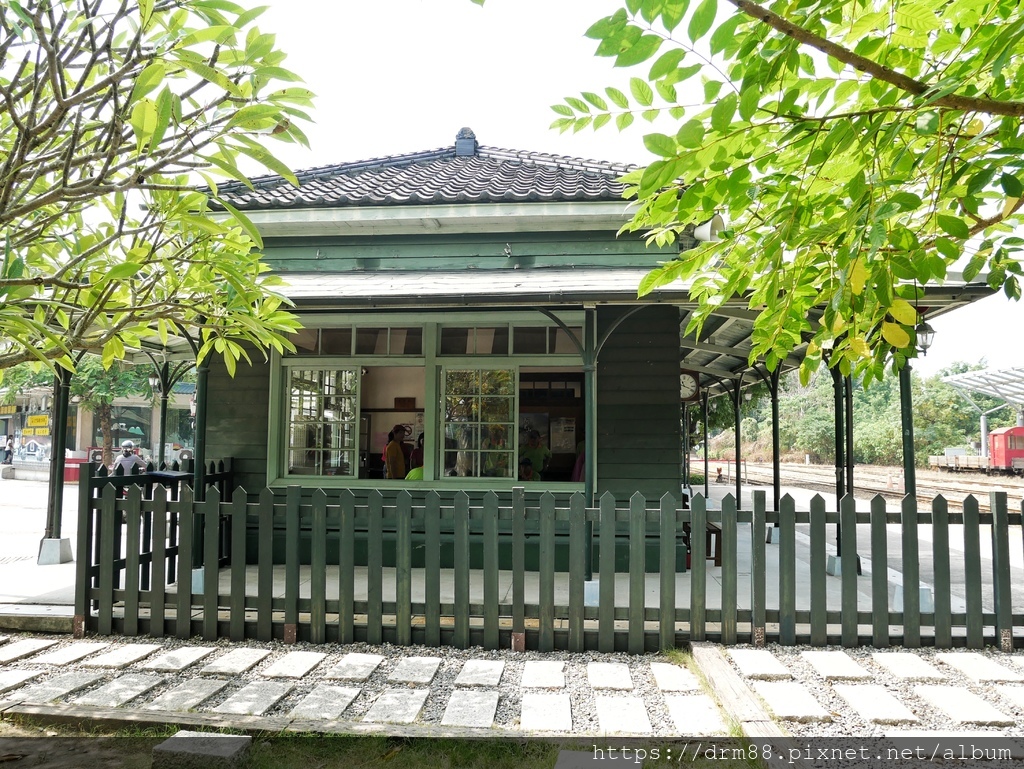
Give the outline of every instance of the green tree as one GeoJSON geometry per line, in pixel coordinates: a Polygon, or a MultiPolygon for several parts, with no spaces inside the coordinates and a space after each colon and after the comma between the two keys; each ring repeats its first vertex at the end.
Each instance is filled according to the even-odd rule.
{"type": "Polygon", "coordinates": [[[557,128],[576,131],[615,124],[622,130],[640,116],[652,121],[665,113],[677,122],[672,132],[647,133],[644,144],[659,159],[627,177],[638,206],[629,230],[644,230],[655,243],[671,243],[692,224],[724,212],[731,223],[722,241],[686,251],[651,273],[640,286],[641,293],[677,279],[689,280],[700,308],[690,325],[696,327],[728,298],[742,297],[760,312],[754,331],[751,358],[763,357],[771,368],[810,336],[801,374],[805,382],[822,361],[871,382],[913,354],[920,287],[943,280],[956,261],[968,256],[963,275],[968,281],[984,274],[989,285],[1019,299],[1023,239],[1013,234],[1024,204],[1024,76],[1024,10],[1016,0],[908,0],[885,6],[858,0],[796,0],[764,6],[748,0],[730,0],[731,14],[715,0],[625,0],[624,7],[593,25],[586,34],[598,42],[597,55],[614,57],[617,66],[647,65],[646,76],[632,77],[628,90],[588,91],[554,106],[557,128]],[[700,77],[696,99],[685,86],[700,77]],[[813,308],[824,308],[820,322],[811,322],[813,308]]]}
{"type": "Polygon", "coordinates": [[[86,355],[78,364],[70,385],[70,396],[79,398],[82,406],[93,413],[102,434],[103,464],[110,465],[113,459],[113,406],[115,399],[150,392],[148,377],[151,372],[150,367],[127,365],[117,361],[105,367],[102,360],[94,355],[86,355]]]}
{"type": "Polygon", "coordinates": [[[295,177],[263,146],[268,139],[306,143],[299,127],[312,94],[292,84],[299,79],[281,65],[285,55],[276,49],[273,35],[262,33],[253,23],[263,9],[247,10],[227,0],[139,0],[138,4],[96,0],[10,0],[0,5],[0,226],[6,234],[0,284],[0,371],[27,359],[72,368],[74,350],[100,350],[107,366],[146,337],[161,339],[183,327],[197,328],[202,354],[223,354],[230,369],[245,355],[241,342],[282,349],[296,324],[255,252],[260,237],[250,223],[220,201],[228,215],[214,221],[207,215],[221,178],[245,181],[237,162],[245,156],[290,179],[295,177]]]}

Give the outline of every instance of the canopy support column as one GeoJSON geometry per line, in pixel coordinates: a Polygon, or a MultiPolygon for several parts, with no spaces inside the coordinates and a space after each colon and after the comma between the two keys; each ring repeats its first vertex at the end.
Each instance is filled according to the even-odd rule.
{"type": "MultiPolygon", "coordinates": [[[[37,560],[37,565],[49,565],[69,562],[73,560],[69,538],[62,539],[60,535],[62,526],[63,488],[65,463],[67,423],[71,372],[61,367],[54,378],[53,419],[51,426],[51,448],[45,532],[40,544],[37,560]]],[[[88,478],[80,480],[80,483],[88,483],[88,478]]]]}

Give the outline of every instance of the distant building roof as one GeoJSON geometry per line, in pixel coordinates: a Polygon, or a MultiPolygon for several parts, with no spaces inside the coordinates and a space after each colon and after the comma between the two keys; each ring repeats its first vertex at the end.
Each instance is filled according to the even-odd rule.
{"type": "Polygon", "coordinates": [[[298,189],[278,175],[253,178],[253,190],[240,183],[220,185],[219,193],[239,209],[249,210],[296,208],[329,208],[359,206],[536,202],[621,201],[626,186],[616,180],[636,166],[541,153],[480,146],[472,130],[465,128],[459,132],[454,145],[433,150],[320,167],[298,172],[298,189]]]}

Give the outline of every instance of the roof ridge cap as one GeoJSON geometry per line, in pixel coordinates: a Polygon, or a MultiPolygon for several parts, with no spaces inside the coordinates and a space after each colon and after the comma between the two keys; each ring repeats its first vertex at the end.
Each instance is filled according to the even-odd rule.
{"type": "Polygon", "coordinates": [[[480,145],[477,154],[481,156],[490,157],[496,159],[517,159],[554,167],[574,167],[580,170],[594,171],[602,173],[625,173],[638,169],[639,165],[610,161],[604,161],[586,158],[525,150],[516,150],[480,145]]]}

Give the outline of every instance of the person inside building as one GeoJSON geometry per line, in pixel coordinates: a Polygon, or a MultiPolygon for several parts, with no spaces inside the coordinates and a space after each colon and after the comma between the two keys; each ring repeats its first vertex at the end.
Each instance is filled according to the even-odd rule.
{"type": "Polygon", "coordinates": [[[538,476],[535,474],[532,461],[527,457],[520,458],[519,467],[519,481],[534,481],[538,480],[538,476]]]}
{"type": "Polygon", "coordinates": [[[146,463],[141,456],[135,453],[135,448],[134,443],[130,440],[126,440],[122,443],[120,455],[115,458],[111,471],[115,472],[120,466],[124,475],[130,475],[133,468],[138,467],[140,472],[144,472],[146,468],[146,463]]]}
{"type": "Polygon", "coordinates": [[[391,479],[405,479],[407,472],[406,460],[403,445],[406,433],[405,425],[397,424],[392,431],[392,438],[385,448],[384,456],[385,460],[385,477],[391,479]]]}
{"type": "Polygon", "coordinates": [[[529,459],[533,470],[533,480],[539,480],[543,478],[543,474],[553,454],[548,447],[542,444],[540,433],[534,429],[528,433],[527,445],[520,448],[520,458],[525,458],[529,459]]]}
{"type": "Polygon", "coordinates": [[[421,468],[424,464],[424,435],[422,432],[417,439],[415,448],[412,450],[410,458],[410,464],[412,469],[421,468]]]}

